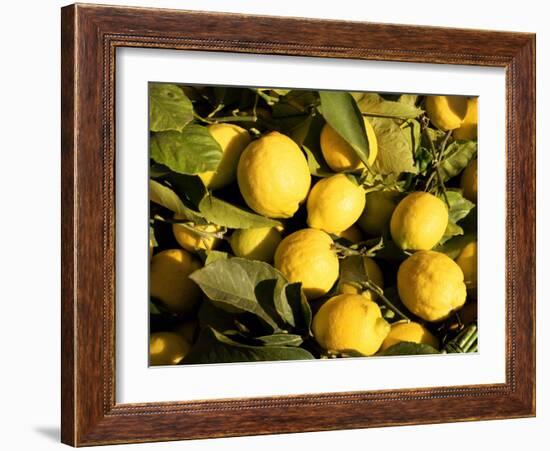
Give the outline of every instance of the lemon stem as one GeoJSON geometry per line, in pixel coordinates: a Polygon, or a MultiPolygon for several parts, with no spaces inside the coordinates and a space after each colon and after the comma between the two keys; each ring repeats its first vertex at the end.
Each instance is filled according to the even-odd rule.
{"type": "MultiPolygon", "coordinates": [[[[446,204],[450,209],[450,204],[446,193],[446,189],[443,181],[443,177],[439,166],[440,162],[440,157],[438,154],[432,139],[429,134],[424,130],[424,134],[429,143],[432,156],[434,160],[433,166],[439,187],[444,197],[446,204]]],[[[448,133],[443,143],[445,146],[450,133],[448,133]]]]}
{"type": "Polygon", "coordinates": [[[411,319],[392,303],[385,295],[382,289],[377,285],[371,281],[367,279],[368,280],[362,281],[362,285],[372,291],[379,296],[379,297],[387,307],[393,311],[404,320],[411,321],[411,319]]]}

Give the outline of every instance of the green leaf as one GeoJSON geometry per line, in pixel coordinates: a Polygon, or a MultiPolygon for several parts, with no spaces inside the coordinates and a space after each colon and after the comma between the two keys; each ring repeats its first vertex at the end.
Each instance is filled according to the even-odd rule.
{"type": "Polygon", "coordinates": [[[401,129],[397,123],[392,119],[372,117],[369,121],[373,127],[377,138],[378,146],[378,153],[374,165],[374,169],[381,174],[385,174],[406,172],[415,173],[416,169],[414,161],[411,140],[407,135],[407,131],[401,129]]]}
{"type": "Polygon", "coordinates": [[[280,222],[265,217],[257,214],[251,211],[229,203],[210,195],[206,195],[199,204],[199,209],[202,215],[210,222],[218,225],[236,229],[244,229],[264,227],[271,227],[280,225],[280,222]]]}
{"type": "Polygon", "coordinates": [[[441,245],[454,236],[465,234],[463,230],[457,223],[462,219],[464,219],[475,206],[476,205],[463,197],[461,191],[450,190],[446,190],[446,197],[449,203],[449,220],[444,235],[439,243],[441,245]]]}
{"type": "Polygon", "coordinates": [[[216,305],[222,308],[226,306],[233,311],[248,312],[257,316],[274,330],[278,330],[282,319],[275,314],[276,310],[273,295],[277,284],[283,284],[287,282],[280,273],[267,263],[239,258],[232,258],[224,260],[218,260],[193,273],[190,278],[195,281],[209,298],[216,301],[216,305]]]}
{"type": "Polygon", "coordinates": [[[291,137],[297,144],[301,146],[306,156],[310,173],[315,176],[322,177],[328,177],[335,174],[330,168],[323,157],[320,145],[320,135],[325,122],[321,116],[317,115],[315,116],[310,116],[298,127],[293,130],[291,137]]]}
{"type": "Polygon", "coordinates": [[[380,352],[375,355],[380,356],[389,356],[412,355],[439,354],[441,353],[436,349],[431,346],[425,344],[409,342],[401,342],[391,346],[385,350],[380,352]]]}
{"type": "Polygon", "coordinates": [[[155,236],[155,232],[154,228],[150,223],[149,230],[149,239],[152,246],[153,247],[157,247],[158,245],[158,243],[155,236]]]}
{"type": "Polygon", "coordinates": [[[276,295],[275,302],[277,310],[283,312],[281,316],[286,322],[297,330],[310,334],[312,318],[311,308],[301,288],[301,282],[285,284],[282,288],[276,295]]]}
{"type": "Polygon", "coordinates": [[[449,239],[443,244],[437,246],[432,250],[445,254],[454,260],[459,255],[462,250],[467,244],[476,240],[476,236],[472,233],[468,233],[460,236],[455,236],[449,239]]]}
{"type": "Polygon", "coordinates": [[[299,346],[302,344],[303,340],[300,335],[284,333],[271,334],[271,335],[258,337],[254,339],[260,341],[262,345],[267,346],[299,346]]]}
{"type": "Polygon", "coordinates": [[[181,363],[186,364],[226,363],[237,362],[272,361],[297,360],[307,360],[315,358],[309,352],[304,349],[293,346],[253,346],[240,343],[213,329],[209,328],[202,329],[199,338],[189,353],[181,363]]]}
{"type": "Polygon", "coordinates": [[[178,86],[172,84],[158,83],[151,83],[149,86],[149,129],[156,132],[172,130],[181,131],[189,122],[193,120],[193,106],[191,102],[184,93],[178,86]]]}
{"type": "Polygon", "coordinates": [[[216,261],[221,260],[227,260],[230,256],[228,253],[220,251],[213,250],[209,250],[206,252],[207,256],[204,265],[206,266],[216,261]]]}
{"type": "Polygon", "coordinates": [[[445,149],[445,157],[440,166],[441,171],[444,181],[457,175],[465,168],[477,152],[477,142],[473,141],[454,141],[445,149]]]}
{"type": "Polygon", "coordinates": [[[409,119],[414,119],[424,112],[422,109],[418,108],[413,104],[408,103],[385,100],[378,94],[374,93],[362,93],[362,97],[356,97],[358,107],[362,114],[369,116],[390,118],[409,119]]]}
{"type": "Polygon", "coordinates": [[[212,171],[216,169],[221,159],[223,152],[219,144],[210,134],[207,128],[202,126],[191,124],[180,131],[170,131],[160,132],[153,135],[150,140],[150,156],[157,163],[165,165],[173,171],[182,174],[196,174],[207,171],[212,171]]]}
{"type": "Polygon", "coordinates": [[[409,105],[414,106],[415,106],[419,96],[414,94],[403,94],[399,97],[398,102],[409,105]]]}
{"type": "Polygon", "coordinates": [[[321,113],[327,122],[354,150],[363,163],[368,167],[369,145],[362,116],[353,97],[348,92],[324,91],[319,91],[321,103],[321,113]]]}
{"type": "Polygon", "coordinates": [[[319,177],[329,177],[335,174],[328,165],[324,159],[322,153],[316,150],[312,150],[304,145],[302,148],[305,153],[310,173],[312,175],[319,177]]]}
{"type": "Polygon", "coordinates": [[[199,176],[193,175],[185,175],[172,172],[163,178],[168,182],[170,186],[178,195],[185,205],[194,210],[197,211],[201,201],[208,194],[207,190],[199,176]]]}
{"type": "Polygon", "coordinates": [[[149,182],[149,200],[158,204],[177,214],[183,215],[191,221],[198,223],[205,223],[201,215],[185,205],[177,194],[170,188],[152,179],[149,182]]]}

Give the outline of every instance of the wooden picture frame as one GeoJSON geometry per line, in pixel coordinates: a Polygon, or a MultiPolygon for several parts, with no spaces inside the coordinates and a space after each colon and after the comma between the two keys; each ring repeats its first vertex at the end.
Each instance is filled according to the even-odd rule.
{"type": "Polygon", "coordinates": [[[535,34],[367,23],[209,13],[156,9],[78,5],[62,8],[62,442],[75,446],[219,437],[523,417],[535,416],[535,34]],[[205,401],[185,401],[139,404],[118,404],[115,399],[115,191],[114,164],[115,156],[114,127],[115,51],[119,46],[359,59],[501,67],[506,70],[506,382],[501,384],[391,390],[205,401]]]}

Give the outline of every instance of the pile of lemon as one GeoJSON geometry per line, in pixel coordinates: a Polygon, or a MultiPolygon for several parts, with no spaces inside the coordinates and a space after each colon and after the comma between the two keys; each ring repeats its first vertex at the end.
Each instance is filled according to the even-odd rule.
{"type": "MultiPolygon", "coordinates": [[[[438,339],[425,328],[425,324],[443,321],[465,304],[467,293],[475,291],[477,280],[477,248],[475,242],[469,243],[456,260],[434,250],[445,233],[449,218],[447,205],[439,198],[427,192],[400,193],[396,191],[377,191],[368,193],[347,173],[366,168],[352,148],[330,125],[326,124],[321,132],[320,145],[323,157],[335,174],[312,182],[307,160],[299,146],[289,137],[277,132],[270,132],[253,141],[247,130],[231,124],[209,125],[209,131],[222,148],[223,156],[217,171],[199,175],[208,189],[224,188],[236,180],[242,197],[250,209],[264,217],[283,220],[293,217],[304,203],[307,211],[307,227],[285,235],[284,227],[269,227],[235,230],[227,237],[219,235],[221,228],[214,224],[201,225],[173,224],[173,235],[182,248],[165,250],[155,254],[151,259],[150,292],[168,312],[183,314],[193,311],[202,296],[200,290],[188,276],[201,266],[196,251],[216,249],[222,239],[228,240],[234,256],[272,263],[290,282],[301,282],[304,294],[310,302],[332,293],[315,314],[312,326],[313,335],[318,344],[328,351],[354,351],[369,356],[400,342],[424,343],[439,349],[438,339]],[[418,320],[389,323],[383,316],[377,293],[351,280],[339,281],[342,270],[355,275],[358,282],[365,278],[382,289],[384,285],[383,274],[375,259],[361,256],[338,258],[333,238],[342,237],[353,243],[381,235],[388,229],[395,244],[410,255],[400,264],[397,274],[397,290],[402,303],[418,320]]],[[[456,139],[474,139],[477,132],[477,102],[473,99],[428,95],[426,102],[427,114],[434,125],[442,130],[452,130],[456,139]]],[[[192,322],[177,331],[151,334],[151,364],[177,364],[189,352],[197,324],[192,322]]],[[[463,172],[461,182],[464,196],[475,202],[477,197],[477,166],[474,160],[463,172]]],[[[364,123],[369,145],[369,166],[376,161],[378,147],[376,133],[366,117],[364,123]]]]}

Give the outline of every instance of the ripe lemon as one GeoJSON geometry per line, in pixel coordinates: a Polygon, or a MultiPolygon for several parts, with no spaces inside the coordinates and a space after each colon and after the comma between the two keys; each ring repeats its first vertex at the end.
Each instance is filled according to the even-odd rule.
{"type": "Polygon", "coordinates": [[[467,101],[466,113],[463,121],[460,127],[453,130],[453,136],[455,139],[468,140],[472,140],[477,138],[478,114],[478,103],[477,98],[469,98],[467,101]]]}
{"type": "Polygon", "coordinates": [[[362,239],[362,235],[360,230],[357,226],[353,225],[352,226],[341,232],[335,234],[338,236],[345,239],[351,243],[354,244],[358,243],[363,240],[362,239]]]}
{"type": "Polygon", "coordinates": [[[333,242],[329,235],[322,231],[308,228],[297,231],[284,238],[276,249],[274,261],[277,269],[291,282],[301,282],[305,295],[309,300],[317,298],[327,293],[337,280],[339,272],[339,260],[332,247],[333,242]]]}
{"type": "Polygon", "coordinates": [[[271,132],[248,145],[242,154],[238,164],[237,177],[240,190],[248,206],[261,215],[272,218],[285,218],[292,217],[307,196],[312,181],[306,159],[297,144],[291,139],[277,132],[271,132]]]}
{"type": "Polygon", "coordinates": [[[427,96],[425,104],[426,112],[431,121],[435,126],[444,131],[457,129],[461,126],[465,117],[467,109],[467,98],[463,96],[427,96]]]}
{"type": "Polygon", "coordinates": [[[338,293],[361,294],[370,301],[374,301],[377,297],[376,294],[369,290],[362,291],[357,284],[363,282],[368,279],[382,289],[384,285],[382,272],[377,264],[372,258],[364,256],[351,256],[342,260],[340,264],[340,279],[338,289],[338,293]]]}
{"type": "Polygon", "coordinates": [[[392,215],[390,223],[390,229],[392,237],[395,243],[404,250],[427,250],[433,248],[440,240],[443,236],[448,223],[448,211],[445,203],[438,198],[431,194],[423,192],[415,192],[410,194],[399,202],[392,215]]]}
{"type": "Polygon", "coordinates": [[[390,331],[388,335],[385,339],[380,349],[382,351],[400,342],[409,342],[429,345],[436,349],[439,349],[439,344],[438,339],[419,323],[407,321],[406,320],[397,322],[391,325],[390,331]]]}
{"type": "Polygon", "coordinates": [[[462,271],[458,265],[450,258],[444,254],[433,251],[419,251],[408,258],[400,265],[397,277],[399,296],[406,307],[414,314],[427,321],[440,321],[447,318],[452,312],[462,307],[466,299],[466,288],[462,271]]]}
{"type": "MultiPolygon", "coordinates": [[[[349,171],[365,168],[364,164],[350,145],[327,123],[324,126],[321,132],[320,141],[321,150],[325,160],[331,169],[336,172],[349,171]]],[[[378,151],[378,145],[376,136],[373,127],[367,119],[363,118],[369,146],[369,153],[368,162],[369,166],[373,164],[376,158],[378,151]]]]}
{"type": "Polygon", "coordinates": [[[349,228],[357,221],[363,210],[365,205],[365,195],[363,189],[343,174],[337,174],[333,176],[319,180],[312,188],[307,201],[307,213],[308,211],[307,223],[311,227],[323,230],[330,233],[339,233],[349,228]]]}
{"type": "Polygon", "coordinates": [[[338,351],[354,350],[368,356],[375,354],[390,331],[390,325],[383,319],[378,305],[360,295],[352,294],[341,294],[331,298],[323,304],[313,319],[312,329],[315,338],[321,347],[327,350],[338,351]]]}
{"type": "Polygon", "coordinates": [[[157,332],[150,335],[149,360],[151,366],[162,365],[174,365],[179,363],[188,353],[191,347],[190,343],[176,333],[170,332],[157,332]]]}
{"type": "Polygon", "coordinates": [[[477,288],[477,241],[470,242],[461,251],[455,261],[460,267],[464,275],[464,280],[469,294],[474,294],[477,288]]]}
{"type": "Polygon", "coordinates": [[[463,196],[472,202],[477,203],[477,180],[478,176],[477,163],[477,158],[476,160],[472,160],[464,170],[461,176],[460,185],[463,191],[463,196]]]}
{"type": "MultiPolygon", "coordinates": [[[[222,228],[215,224],[193,225],[193,226],[174,223],[172,227],[174,236],[179,245],[183,248],[191,252],[194,252],[201,249],[208,250],[215,248],[221,240],[214,235],[222,230],[222,228]]],[[[177,219],[185,219],[184,216],[176,214],[173,218],[177,219]]]]}
{"type": "Polygon", "coordinates": [[[373,236],[381,236],[389,223],[393,212],[397,204],[396,197],[397,193],[393,191],[379,191],[368,193],[366,196],[365,207],[358,221],[359,227],[366,233],[373,236]]]}
{"type": "Polygon", "coordinates": [[[218,189],[226,186],[235,180],[238,162],[243,151],[250,142],[251,138],[247,130],[233,124],[219,123],[221,124],[212,124],[207,127],[208,131],[214,139],[220,146],[223,152],[222,157],[215,171],[208,171],[198,174],[206,187],[212,190],[218,189]]]}
{"type": "Polygon", "coordinates": [[[244,229],[235,231],[231,237],[230,244],[234,254],[239,257],[268,262],[272,261],[277,247],[282,239],[280,232],[275,227],[262,227],[258,228],[244,229]]]}
{"type": "Polygon", "coordinates": [[[193,309],[201,297],[201,292],[198,286],[188,277],[191,273],[200,268],[200,262],[193,257],[190,253],[182,249],[170,249],[161,252],[153,256],[151,260],[150,277],[150,295],[158,299],[169,312],[176,313],[187,313],[193,309]]]}

